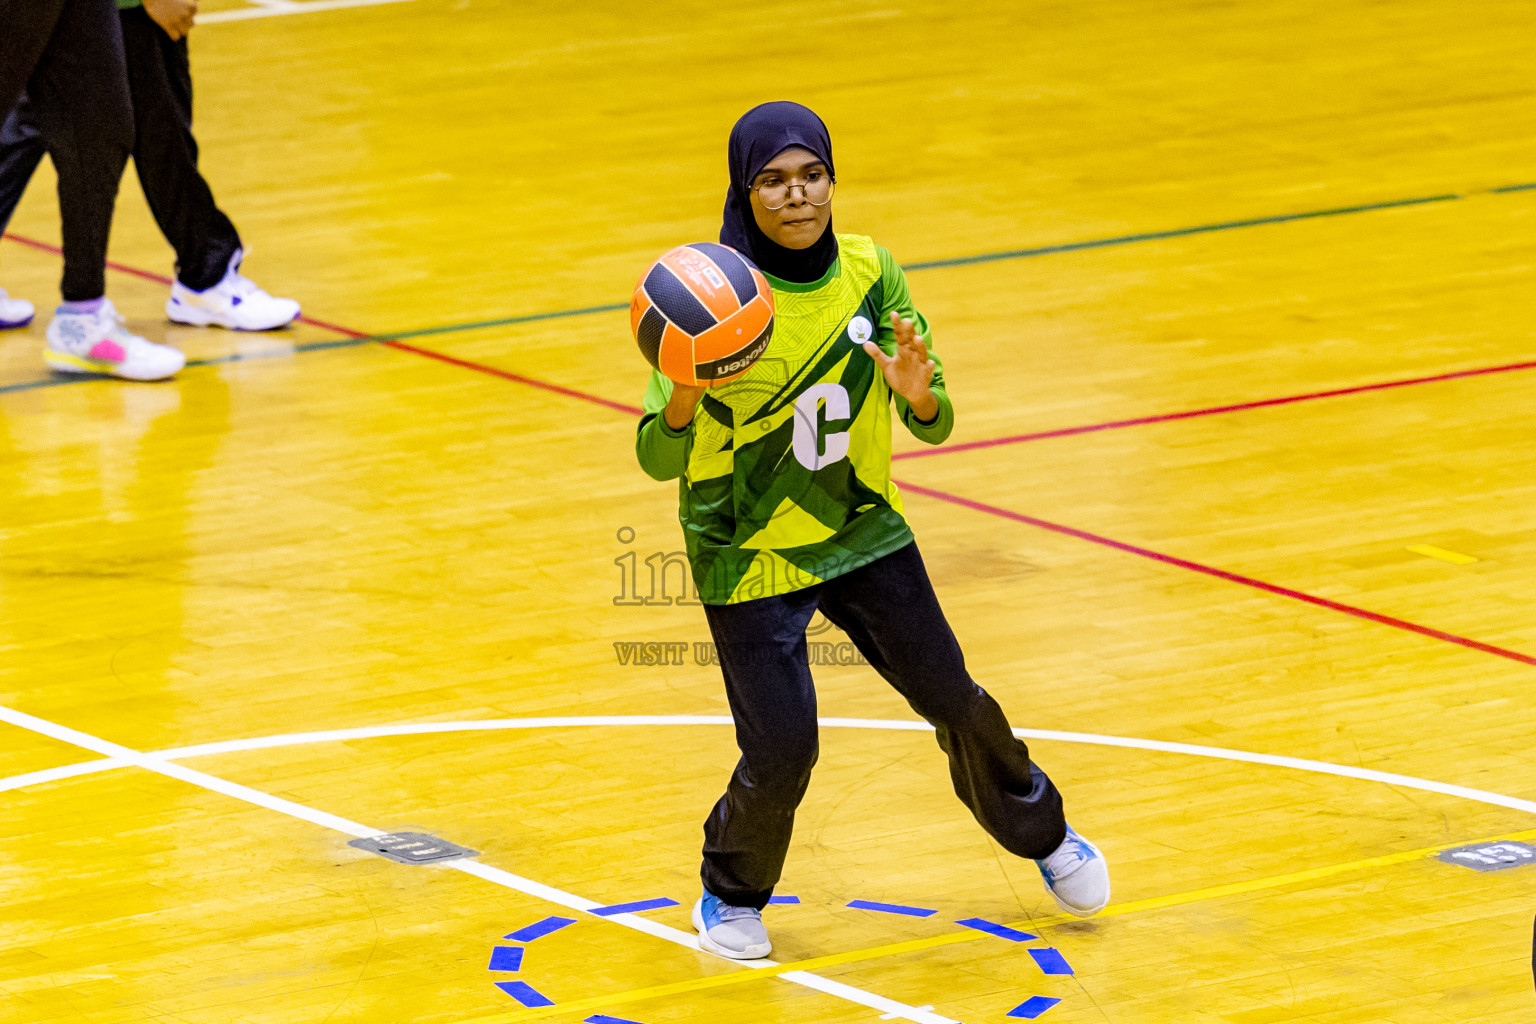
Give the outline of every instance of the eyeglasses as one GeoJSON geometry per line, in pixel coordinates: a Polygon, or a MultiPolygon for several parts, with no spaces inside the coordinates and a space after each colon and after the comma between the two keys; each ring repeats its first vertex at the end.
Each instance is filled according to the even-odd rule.
{"type": "Polygon", "coordinates": [[[771,211],[782,209],[790,200],[793,190],[799,188],[806,202],[815,207],[824,206],[832,200],[835,182],[830,174],[820,170],[809,172],[803,181],[796,179],[787,182],[781,178],[771,177],[751,188],[756,191],[764,208],[771,211]]]}

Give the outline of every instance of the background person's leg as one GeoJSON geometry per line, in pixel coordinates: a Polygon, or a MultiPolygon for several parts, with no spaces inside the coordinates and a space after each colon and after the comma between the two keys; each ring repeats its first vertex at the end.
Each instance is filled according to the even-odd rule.
{"type": "Polygon", "coordinates": [[[1043,859],[1060,846],[1067,832],[1061,797],[1051,780],[1030,761],[1027,746],[1013,735],[1000,706],[968,675],[961,650],[945,619],[915,543],[828,582],[822,588],[820,608],[827,618],[844,630],[874,668],[905,697],[917,713],[936,727],[939,744],[948,757],[954,789],[984,829],[1012,854],[1029,859],[1043,859]]]}
{"type": "Polygon", "coordinates": [[[31,122],[28,102],[24,96],[0,127],[0,233],[6,228],[46,151],[44,142],[36,127],[31,122]]]}
{"type": "Polygon", "coordinates": [[[186,38],[174,40],[150,18],[142,6],[119,11],[126,56],[136,134],[133,156],[143,191],[156,223],[177,254],[177,280],[197,292],[214,287],[223,279],[242,241],[230,220],[218,207],[208,185],[198,169],[199,148],[192,132],[192,83],[186,38]]]}
{"type": "Polygon", "coordinates": [[[728,904],[763,909],[780,877],[792,831],[795,811],[805,792],[818,752],[816,700],[808,664],[804,632],[817,604],[814,590],[705,609],[719,656],[741,756],[726,791],[706,820],[702,879],[705,889],[728,904]]]}
{"type": "MultiPolygon", "coordinates": [[[[27,119],[27,104],[24,97],[0,127],[0,232],[4,231],[44,153],[44,146],[40,136],[27,119]]],[[[0,287],[0,331],[25,326],[33,320],[35,310],[31,303],[11,297],[0,287]]]]}
{"type": "MultiPolygon", "coordinates": [[[[37,63],[52,37],[64,0],[0,0],[0,111],[13,112],[37,63]]],[[[20,327],[31,322],[34,312],[30,303],[12,299],[0,288],[0,329],[20,327]]],[[[0,201],[7,202],[0,220],[0,231],[5,227],[25,186],[24,180],[17,186],[15,196],[0,196],[0,201]]]]}
{"type": "Polygon", "coordinates": [[[10,0],[0,4],[0,110],[10,111],[16,104],[43,53],[47,48],[66,0],[10,0]]]}
{"type": "Polygon", "coordinates": [[[26,87],[36,121],[57,171],[65,266],[62,289],[65,302],[85,302],[104,296],[106,251],[117,191],[133,140],[133,123],[120,28],[114,0],[65,0],[54,34],[26,87]]]}

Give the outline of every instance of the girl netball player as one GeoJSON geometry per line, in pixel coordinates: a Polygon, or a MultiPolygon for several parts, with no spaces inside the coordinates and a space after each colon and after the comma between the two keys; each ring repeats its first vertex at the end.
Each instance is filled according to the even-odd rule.
{"type": "Polygon", "coordinates": [[[702,948],[739,960],[765,957],[771,946],[760,915],[781,875],[796,812],[818,753],[816,698],[808,665],[805,629],[817,609],[845,632],[869,662],[936,730],[957,794],[988,833],[1013,854],[1035,860],[1057,904],[1074,915],[1089,916],[1106,906],[1111,887],[1101,851],[1066,826],[1060,793],[1014,736],[998,704],[971,679],[933,591],[890,475],[892,397],[897,417],[916,437],[935,445],[949,436],[954,418],[938,362],[927,349],[928,324],[912,305],[905,276],[889,253],[865,236],[833,234],[831,207],[835,178],[829,135],[817,114],[793,102],[773,102],[752,109],[736,123],[729,141],[730,187],[719,241],[748,255],[769,278],[776,305],[775,331],[767,351],[743,378],[707,389],[678,385],[656,372],[647,391],[636,445],[641,466],[657,480],[680,478],[681,519],[690,561],[718,653],[742,759],[705,824],[701,897],[692,914],[702,948]]]}

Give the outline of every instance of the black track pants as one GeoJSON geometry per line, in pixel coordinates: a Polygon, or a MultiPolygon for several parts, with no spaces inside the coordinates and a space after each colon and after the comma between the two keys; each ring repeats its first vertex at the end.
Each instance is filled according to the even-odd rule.
{"type": "Polygon", "coordinates": [[[958,643],[947,625],[915,543],[832,580],[789,594],[705,609],[718,652],[742,756],[726,790],[706,821],[702,879],[705,888],[729,904],[763,908],[779,878],[790,840],[795,810],[804,794],[818,751],[816,699],[808,663],[805,629],[816,609],[845,631],[866,659],[937,731],[938,744],[947,755],[955,791],[985,830],[1012,854],[1031,859],[1045,858],[1065,837],[1065,822],[1060,794],[1046,775],[1031,763],[1025,744],[1013,736],[1001,708],[967,673],[958,643]]]}
{"type": "MultiPolygon", "coordinates": [[[[0,0],[0,103],[13,119],[24,115],[35,127],[30,140],[7,119],[4,140],[21,137],[21,165],[31,158],[28,177],[37,159],[28,155],[40,136],[57,169],[65,267],[62,290],[65,301],[84,301],[104,295],[106,249],[116,195],[134,135],[121,28],[114,0],[0,0]],[[24,88],[29,104],[18,114],[12,110],[24,88]]],[[[0,186],[0,199],[9,194],[0,186]]],[[[0,157],[0,169],[9,165],[0,157]]]]}
{"type": "Polygon", "coordinates": [[[241,241],[229,218],[216,206],[212,193],[198,168],[198,147],[192,132],[192,83],[186,38],[174,41],[139,7],[120,11],[137,132],[132,155],[151,213],[177,256],[177,277],[184,286],[201,291],[219,283],[241,241]]]}
{"type": "MultiPolygon", "coordinates": [[[[221,280],[242,240],[228,218],[217,206],[208,185],[198,170],[198,147],[191,130],[192,86],[186,39],[174,41],[139,7],[119,11],[135,125],[134,159],[146,199],[158,226],[177,254],[177,275],[182,284],[197,291],[212,287],[221,280]]],[[[8,222],[47,147],[30,106],[25,100],[0,129],[0,229],[8,222]]]]}
{"type": "Polygon", "coordinates": [[[29,103],[24,96],[0,127],[0,232],[6,228],[32,177],[46,152],[46,144],[32,119],[29,103]]]}

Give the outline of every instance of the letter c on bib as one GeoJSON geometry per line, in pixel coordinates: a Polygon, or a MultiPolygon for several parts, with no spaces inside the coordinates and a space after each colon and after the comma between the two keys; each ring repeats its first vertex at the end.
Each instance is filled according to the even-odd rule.
{"type": "Polygon", "coordinates": [[[830,433],[822,437],[819,430],[823,419],[818,415],[818,406],[825,400],[825,420],[846,419],[850,416],[850,398],[845,388],[838,383],[824,382],[806,389],[796,400],[793,439],[793,452],[797,461],[813,472],[847,457],[850,445],[850,434],[846,430],[830,433]]]}

